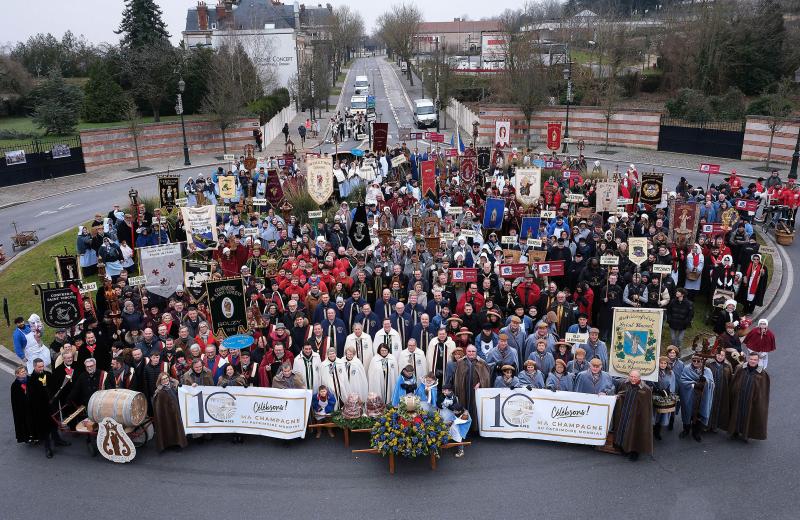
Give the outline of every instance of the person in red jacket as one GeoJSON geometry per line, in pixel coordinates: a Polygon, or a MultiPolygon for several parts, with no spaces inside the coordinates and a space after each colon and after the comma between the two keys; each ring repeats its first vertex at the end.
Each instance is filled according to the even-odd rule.
{"type": "Polygon", "coordinates": [[[579,312],[591,316],[594,297],[595,296],[591,287],[584,282],[579,282],[573,295],[573,301],[577,304],[579,312]]]}
{"type": "Polygon", "coordinates": [[[527,308],[536,305],[539,300],[541,291],[539,286],[537,285],[532,277],[528,277],[525,281],[517,285],[516,292],[523,306],[527,308]]]}
{"type": "Polygon", "coordinates": [[[472,304],[474,314],[479,314],[484,306],[485,300],[483,295],[478,292],[477,282],[470,282],[468,289],[459,299],[456,306],[456,314],[460,315],[464,313],[464,307],[465,303],[469,302],[472,304]]]}

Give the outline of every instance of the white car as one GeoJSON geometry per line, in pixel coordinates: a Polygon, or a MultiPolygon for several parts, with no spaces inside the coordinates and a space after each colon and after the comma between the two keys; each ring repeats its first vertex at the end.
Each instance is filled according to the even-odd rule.
{"type": "Polygon", "coordinates": [[[355,95],[351,97],[350,106],[350,112],[353,114],[362,114],[366,113],[367,107],[367,97],[363,95],[355,95]]]}
{"type": "Polygon", "coordinates": [[[369,95],[370,87],[369,80],[367,76],[356,76],[354,87],[354,91],[356,95],[362,95],[366,96],[369,95]]]}
{"type": "Polygon", "coordinates": [[[418,129],[419,128],[436,127],[438,124],[437,113],[436,108],[432,100],[428,99],[420,99],[414,101],[414,121],[418,129]]]}

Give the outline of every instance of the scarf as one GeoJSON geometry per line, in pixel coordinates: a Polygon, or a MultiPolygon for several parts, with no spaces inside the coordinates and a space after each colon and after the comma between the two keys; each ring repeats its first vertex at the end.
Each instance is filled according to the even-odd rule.
{"type": "Polygon", "coordinates": [[[762,265],[759,261],[759,263],[751,263],[747,270],[748,284],[747,297],[748,301],[752,301],[755,297],[757,292],[760,279],[762,265]]]}

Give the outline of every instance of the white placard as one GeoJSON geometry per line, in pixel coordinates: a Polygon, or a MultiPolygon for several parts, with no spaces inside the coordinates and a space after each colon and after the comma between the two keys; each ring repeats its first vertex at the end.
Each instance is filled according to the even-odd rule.
{"type": "Polygon", "coordinates": [[[461,206],[451,206],[447,208],[447,213],[451,215],[461,215],[463,212],[463,207],[461,206]]]}
{"type": "Polygon", "coordinates": [[[369,136],[368,135],[368,134],[363,133],[361,134],[357,134],[356,137],[357,140],[367,140],[369,136]]]}
{"type": "Polygon", "coordinates": [[[584,199],[584,195],[579,193],[568,193],[566,196],[566,201],[569,203],[579,203],[583,201],[584,199]]]}
{"type": "Polygon", "coordinates": [[[267,205],[267,201],[266,198],[253,198],[251,203],[255,206],[263,206],[267,205]]]}
{"type": "Polygon", "coordinates": [[[218,205],[216,206],[215,207],[215,211],[217,214],[221,214],[223,215],[229,213],[230,208],[228,206],[222,205],[223,206],[218,205]]]}
{"type": "Polygon", "coordinates": [[[589,335],[588,333],[565,333],[565,341],[569,343],[578,344],[583,343],[587,343],[589,335]]]}
{"type": "Polygon", "coordinates": [[[614,266],[619,265],[619,257],[612,255],[603,255],[600,259],[600,265],[607,265],[614,266]]]}
{"type": "Polygon", "coordinates": [[[777,252],[775,248],[768,246],[760,246],[758,252],[760,254],[773,256],[777,254],[777,252]]]}
{"type": "Polygon", "coordinates": [[[224,433],[240,433],[285,439],[304,438],[308,423],[312,394],[311,390],[282,389],[255,387],[229,387],[225,389],[214,386],[203,386],[191,387],[183,386],[178,389],[181,417],[184,429],[187,434],[224,433]]]}
{"type": "Polygon", "coordinates": [[[398,238],[404,238],[408,236],[412,229],[408,228],[400,228],[398,229],[393,229],[392,231],[393,237],[398,238]]]}
{"type": "Polygon", "coordinates": [[[144,275],[140,275],[142,276],[129,277],[128,280],[128,285],[132,287],[138,286],[146,284],[148,278],[144,275]]]}
{"type": "Polygon", "coordinates": [[[224,154],[223,157],[223,161],[227,162],[231,162],[235,161],[236,157],[235,154],[224,154]]]}
{"type": "Polygon", "coordinates": [[[398,167],[405,162],[406,162],[406,158],[404,154],[401,154],[391,159],[391,163],[392,167],[398,167]]]}
{"type": "Polygon", "coordinates": [[[477,232],[473,229],[463,229],[461,232],[462,235],[467,238],[474,238],[477,236],[477,232]]]}
{"type": "Polygon", "coordinates": [[[507,244],[512,245],[517,244],[518,240],[518,236],[513,236],[510,235],[506,236],[502,236],[501,239],[501,244],[507,244]]]}
{"type": "Polygon", "coordinates": [[[93,282],[89,283],[84,283],[80,289],[80,293],[83,294],[97,290],[97,284],[96,282],[93,282]]]}
{"type": "Polygon", "coordinates": [[[441,240],[451,241],[455,239],[455,237],[454,233],[450,232],[445,232],[441,233],[441,240]]]}
{"type": "Polygon", "coordinates": [[[669,264],[653,264],[651,269],[652,273],[657,274],[670,274],[672,271],[672,266],[669,264]]]}
{"type": "Polygon", "coordinates": [[[484,437],[509,438],[524,438],[577,444],[598,445],[605,444],[617,396],[597,395],[562,391],[556,392],[540,389],[486,389],[480,388],[475,391],[480,435],[484,437]]]}
{"type": "Polygon", "coordinates": [[[551,210],[544,210],[546,211],[541,211],[540,216],[543,219],[548,219],[555,218],[556,216],[556,212],[551,210]]]}
{"type": "Polygon", "coordinates": [[[617,201],[617,205],[619,206],[623,206],[634,203],[632,198],[618,198],[617,201]]]}
{"type": "Polygon", "coordinates": [[[259,228],[245,228],[243,231],[243,235],[246,236],[258,236],[259,232],[259,228]]]}
{"type": "Polygon", "coordinates": [[[188,198],[178,198],[174,200],[174,203],[176,207],[186,207],[188,204],[188,198]]]}
{"type": "Polygon", "coordinates": [[[322,218],[323,211],[319,210],[311,210],[313,211],[308,211],[308,218],[313,219],[322,218]]]}
{"type": "Polygon", "coordinates": [[[541,247],[543,243],[541,239],[529,238],[527,240],[527,246],[532,247],[541,247]]]}

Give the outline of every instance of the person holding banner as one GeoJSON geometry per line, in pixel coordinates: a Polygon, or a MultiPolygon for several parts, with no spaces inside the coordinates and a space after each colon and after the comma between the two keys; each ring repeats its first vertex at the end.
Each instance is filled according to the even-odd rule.
{"type": "Polygon", "coordinates": [[[650,387],[642,382],[640,372],[636,370],[631,370],[626,381],[620,384],[617,394],[618,402],[614,409],[614,428],[615,436],[614,445],[621,449],[623,453],[627,454],[631,461],[636,461],[640,454],[653,454],[653,431],[651,426],[653,417],[652,394],[650,387]]]}
{"type": "Polygon", "coordinates": [[[589,370],[578,374],[575,381],[575,392],[599,395],[614,395],[614,384],[612,379],[608,373],[603,370],[603,363],[597,358],[593,358],[589,364],[589,370]]]}

